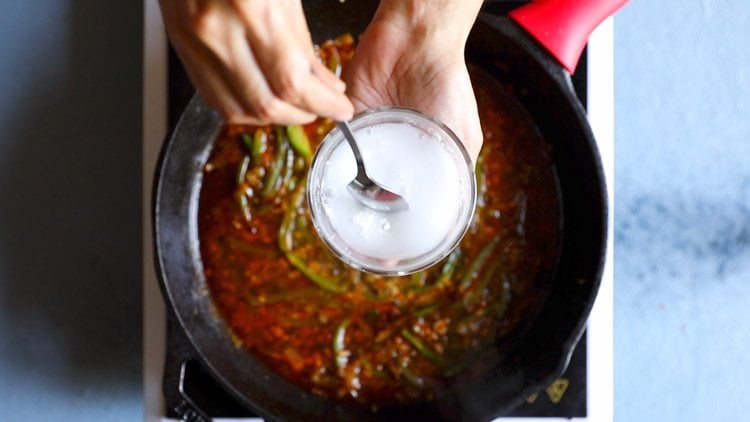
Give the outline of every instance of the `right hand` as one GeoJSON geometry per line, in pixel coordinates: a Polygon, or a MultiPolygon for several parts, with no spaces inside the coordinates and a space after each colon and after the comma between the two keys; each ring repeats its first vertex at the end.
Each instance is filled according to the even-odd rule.
{"type": "Polygon", "coordinates": [[[318,116],[328,117],[338,120],[349,120],[353,113],[353,106],[345,94],[345,84],[328,70],[316,57],[300,0],[159,0],[167,32],[191,79],[206,102],[221,113],[229,124],[293,124],[310,122],[318,116]]]}

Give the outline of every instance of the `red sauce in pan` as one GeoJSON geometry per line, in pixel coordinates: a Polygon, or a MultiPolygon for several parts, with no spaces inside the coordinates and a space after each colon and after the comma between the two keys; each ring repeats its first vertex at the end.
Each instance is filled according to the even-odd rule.
{"type": "MultiPolygon", "coordinates": [[[[531,319],[544,298],[558,248],[560,214],[554,171],[547,147],[528,115],[509,92],[481,70],[471,68],[486,142],[478,162],[479,202],[474,222],[460,246],[447,259],[426,271],[407,277],[379,277],[352,270],[334,258],[316,236],[304,198],[305,177],[310,158],[305,143],[313,150],[334,123],[323,119],[300,128],[232,126],[224,128],[205,167],[198,215],[201,256],[211,294],[218,311],[239,345],[285,378],[316,395],[357,401],[372,406],[408,401],[431,399],[436,386],[464,369],[478,353],[487,348],[510,347],[509,339],[531,319]]],[[[321,45],[320,56],[332,69],[347,64],[355,49],[350,35],[321,45]]]]}

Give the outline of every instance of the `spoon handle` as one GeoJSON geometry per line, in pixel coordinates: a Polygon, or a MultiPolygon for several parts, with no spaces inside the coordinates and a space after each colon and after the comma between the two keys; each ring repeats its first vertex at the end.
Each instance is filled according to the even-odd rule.
{"type": "Polygon", "coordinates": [[[357,174],[355,178],[360,183],[365,186],[371,185],[372,183],[366,173],[362,157],[350,127],[346,121],[337,121],[337,125],[344,135],[351,148],[355,158],[357,167],[357,174]]]}

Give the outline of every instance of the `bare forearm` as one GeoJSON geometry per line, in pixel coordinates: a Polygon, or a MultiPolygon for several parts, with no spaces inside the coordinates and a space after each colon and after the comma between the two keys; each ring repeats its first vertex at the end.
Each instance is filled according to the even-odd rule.
{"type": "Polygon", "coordinates": [[[475,20],[483,1],[479,0],[381,0],[377,11],[373,19],[373,23],[387,22],[391,28],[409,36],[412,42],[426,41],[435,43],[447,49],[456,49],[462,51],[470,30],[475,20]]]}

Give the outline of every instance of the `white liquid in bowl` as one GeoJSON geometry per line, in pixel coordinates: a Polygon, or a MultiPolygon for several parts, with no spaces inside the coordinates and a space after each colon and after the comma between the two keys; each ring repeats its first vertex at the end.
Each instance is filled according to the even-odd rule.
{"type": "Polygon", "coordinates": [[[407,211],[389,212],[373,210],[358,202],[347,190],[347,186],[356,174],[356,162],[349,146],[338,132],[338,137],[326,141],[336,145],[327,150],[324,146],[311,171],[310,200],[316,225],[322,238],[345,261],[357,267],[380,273],[407,273],[427,266],[446,256],[462,236],[473,212],[474,200],[473,173],[464,153],[456,140],[441,131],[410,123],[390,120],[353,128],[369,177],[404,197],[409,206],[407,211]]]}
{"type": "Polygon", "coordinates": [[[440,244],[455,224],[461,203],[460,177],[457,160],[441,141],[411,125],[394,123],[387,123],[354,132],[369,174],[375,180],[404,197],[409,205],[408,211],[386,212],[373,210],[356,201],[346,187],[356,174],[356,163],[348,144],[341,142],[324,165],[321,187],[323,207],[330,220],[332,227],[350,248],[377,259],[390,260],[419,256],[430,251],[440,244]]]}

